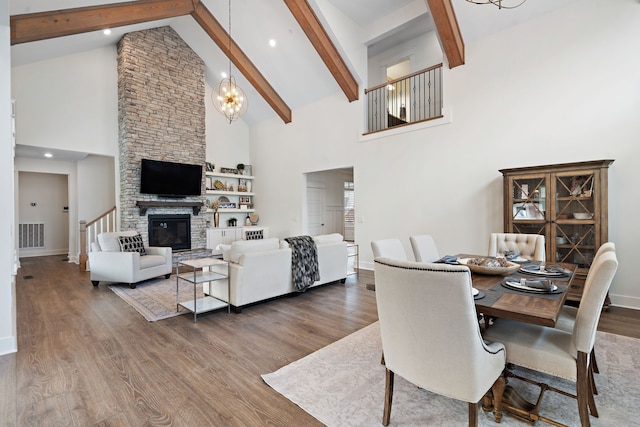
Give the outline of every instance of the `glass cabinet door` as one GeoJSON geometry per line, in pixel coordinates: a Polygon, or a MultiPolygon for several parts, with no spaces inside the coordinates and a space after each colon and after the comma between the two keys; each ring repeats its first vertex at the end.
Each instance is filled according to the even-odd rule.
{"type": "Polygon", "coordinates": [[[598,210],[597,199],[594,195],[594,184],[597,179],[597,171],[591,171],[567,173],[559,173],[555,175],[552,181],[554,185],[552,190],[555,194],[555,204],[552,208],[552,226],[551,236],[555,244],[555,261],[560,262],[576,263],[580,267],[589,267],[597,250],[596,245],[599,233],[600,221],[595,217],[598,210]]]}
{"type": "Polygon", "coordinates": [[[547,175],[524,175],[526,176],[513,177],[509,179],[512,195],[512,200],[510,224],[508,228],[514,233],[533,234],[546,234],[546,226],[548,217],[547,194],[547,175]]]}

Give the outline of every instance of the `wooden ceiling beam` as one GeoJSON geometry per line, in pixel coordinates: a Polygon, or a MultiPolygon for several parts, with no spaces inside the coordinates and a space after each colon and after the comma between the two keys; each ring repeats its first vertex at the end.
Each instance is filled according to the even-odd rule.
{"type": "Polygon", "coordinates": [[[191,0],[140,0],[129,2],[69,9],[11,16],[10,20],[11,34],[11,45],[30,42],[112,28],[191,14],[194,7],[191,0]]]}
{"type": "Polygon", "coordinates": [[[465,49],[464,42],[451,1],[452,0],[426,0],[434,21],[441,43],[449,64],[449,68],[453,68],[465,64],[465,49]]]}
{"type": "Polygon", "coordinates": [[[205,6],[198,0],[191,15],[243,75],[261,95],[264,99],[286,124],[292,121],[292,114],[291,110],[260,72],[222,26],[205,6]]]}
{"type": "Polygon", "coordinates": [[[347,97],[350,102],[359,99],[359,91],[358,84],[351,72],[314,12],[306,0],[283,0],[301,27],[340,87],[347,97]]]}

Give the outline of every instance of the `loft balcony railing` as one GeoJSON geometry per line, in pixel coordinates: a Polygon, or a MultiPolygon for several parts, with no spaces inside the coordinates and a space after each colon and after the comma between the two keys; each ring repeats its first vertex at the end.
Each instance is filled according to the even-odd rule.
{"type": "Polygon", "coordinates": [[[442,117],[442,63],[434,66],[365,90],[367,114],[367,134],[426,121],[442,117]]]}

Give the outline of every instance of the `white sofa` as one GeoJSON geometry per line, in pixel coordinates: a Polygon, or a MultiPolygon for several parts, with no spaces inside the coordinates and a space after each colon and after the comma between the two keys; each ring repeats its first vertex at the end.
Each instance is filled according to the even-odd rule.
{"type": "MultiPolygon", "coordinates": [[[[296,292],[292,279],[291,260],[291,249],[286,241],[274,238],[260,240],[236,241],[229,245],[222,245],[223,259],[229,261],[230,287],[230,302],[238,313],[243,306],[276,297],[296,292]]],[[[335,234],[315,236],[314,240],[316,244],[320,279],[314,283],[312,287],[341,280],[344,284],[347,274],[347,244],[343,239],[342,235],[335,234]]],[[[205,293],[227,300],[227,281],[217,281],[208,286],[205,282],[205,293]]]]}
{"type": "Polygon", "coordinates": [[[92,243],[89,258],[90,280],[94,286],[98,286],[100,281],[104,281],[129,284],[130,288],[134,289],[137,283],[141,281],[164,275],[168,279],[172,271],[172,249],[168,247],[144,247],[146,255],[142,255],[138,252],[122,252],[118,237],[123,236],[131,237],[138,234],[136,230],[118,232],[102,233],[97,236],[97,241],[92,243]]]}

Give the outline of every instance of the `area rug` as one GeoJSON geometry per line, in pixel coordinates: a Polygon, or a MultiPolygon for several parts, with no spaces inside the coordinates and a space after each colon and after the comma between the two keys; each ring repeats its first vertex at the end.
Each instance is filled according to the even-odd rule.
{"type": "MultiPolygon", "coordinates": [[[[113,292],[129,304],[149,321],[156,321],[184,314],[189,312],[184,309],[176,312],[176,276],[172,275],[169,279],[159,278],[152,279],[138,283],[135,289],[130,289],[128,284],[112,284],[108,286],[113,292]]],[[[181,280],[179,289],[180,293],[181,301],[192,299],[193,291],[193,285],[187,282],[181,280]]],[[[196,285],[196,292],[199,297],[203,295],[202,284],[196,285]]]]}
{"type": "MultiPolygon", "coordinates": [[[[385,381],[385,370],[381,363],[381,346],[378,321],[377,322],[276,371],[261,377],[267,384],[327,426],[380,426],[383,412],[385,381]]],[[[628,426],[637,425],[640,413],[640,340],[598,332],[596,350],[600,372],[595,378],[599,393],[595,398],[600,418],[591,417],[592,426],[628,426]]],[[[443,397],[417,388],[396,374],[391,422],[391,426],[459,426],[468,424],[468,403],[443,397]]],[[[580,425],[576,400],[548,391],[543,398],[542,414],[570,426],[580,425]]],[[[574,383],[526,370],[518,370],[520,374],[568,391],[575,391],[574,383]]],[[[524,396],[531,398],[532,386],[512,379],[510,383],[524,396]]],[[[479,425],[497,427],[492,414],[479,410],[479,425]]],[[[506,415],[500,426],[527,426],[523,422],[506,415]]]]}

